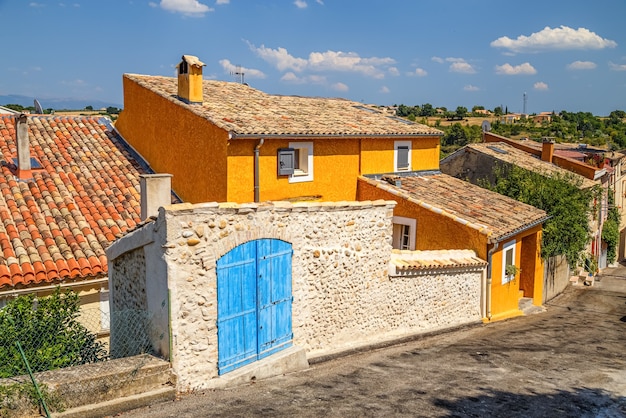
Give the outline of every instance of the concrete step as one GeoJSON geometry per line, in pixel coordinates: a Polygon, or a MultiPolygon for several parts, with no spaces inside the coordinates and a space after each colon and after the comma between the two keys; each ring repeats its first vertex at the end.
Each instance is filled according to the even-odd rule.
{"type": "Polygon", "coordinates": [[[519,309],[525,314],[523,315],[528,315],[541,312],[543,312],[546,310],[541,306],[537,306],[533,304],[533,299],[528,297],[523,297],[519,299],[519,309]]]}
{"type": "Polygon", "coordinates": [[[145,354],[126,358],[111,360],[104,362],[66,368],[37,374],[37,381],[44,385],[56,396],[63,400],[64,406],[67,410],[118,401],[119,399],[142,395],[148,401],[152,394],[158,397],[173,398],[175,394],[176,378],[171,369],[169,362],[150,355],[145,354]]]}

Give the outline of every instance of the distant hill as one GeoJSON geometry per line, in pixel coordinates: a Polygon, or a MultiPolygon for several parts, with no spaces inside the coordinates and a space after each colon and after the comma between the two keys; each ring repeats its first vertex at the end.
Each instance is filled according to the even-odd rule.
{"type": "Polygon", "coordinates": [[[34,100],[37,99],[40,103],[43,109],[66,110],[80,110],[84,109],[88,106],[92,106],[94,109],[98,109],[110,107],[122,108],[122,104],[95,100],[64,98],[51,98],[45,99],[19,95],[0,95],[0,105],[15,104],[25,107],[30,107],[34,106],[34,100]]]}

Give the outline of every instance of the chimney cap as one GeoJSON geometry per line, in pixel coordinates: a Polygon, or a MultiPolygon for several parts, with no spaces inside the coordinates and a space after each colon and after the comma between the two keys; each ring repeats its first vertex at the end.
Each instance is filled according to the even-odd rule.
{"type": "Polygon", "coordinates": [[[199,67],[206,66],[206,64],[205,64],[198,59],[198,57],[190,55],[183,55],[181,59],[189,65],[199,67]]]}

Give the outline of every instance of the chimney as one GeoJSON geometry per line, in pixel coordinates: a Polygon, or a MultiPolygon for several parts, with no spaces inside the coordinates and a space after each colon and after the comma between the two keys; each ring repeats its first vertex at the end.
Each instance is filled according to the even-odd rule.
{"type": "Polygon", "coordinates": [[[16,117],[16,131],[17,153],[17,178],[24,179],[32,178],[30,148],[28,128],[28,116],[22,113],[16,117]]]}
{"type": "Polygon", "coordinates": [[[171,174],[144,174],[140,176],[141,212],[141,221],[145,220],[152,216],[156,217],[160,207],[171,205],[171,174]]]}
{"type": "Polygon", "coordinates": [[[553,158],[554,153],[555,141],[549,138],[543,138],[542,146],[542,150],[541,157],[542,161],[546,161],[551,163],[553,158]]]}
{"type": "Polygon", "coordinates": [[[178,95],[180,99],[187,103],[194,104],[201,104],[203,101],[203,92],[202,67],[206,65],[197,58],[197,57],[189,55],[183,55],[182,60],[178,65],[178,95]]]}

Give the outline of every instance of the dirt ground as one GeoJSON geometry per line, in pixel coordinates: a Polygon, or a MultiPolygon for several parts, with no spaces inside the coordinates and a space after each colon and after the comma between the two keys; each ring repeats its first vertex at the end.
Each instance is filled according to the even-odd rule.
{"type": "Polygon", "coordinates": [[[544,312],[420,339],[383,349],[344,357],[313,365],[306,371],[277,377],[229,390],[215,390],[181,396],[178,400],[120,414],[122,418],[152,417],[253,417],[261,416],[284,417],[626,417],[626,267],[621,267],[606,270],[593,287],[573,286],[546,305],[544,312]]]}

